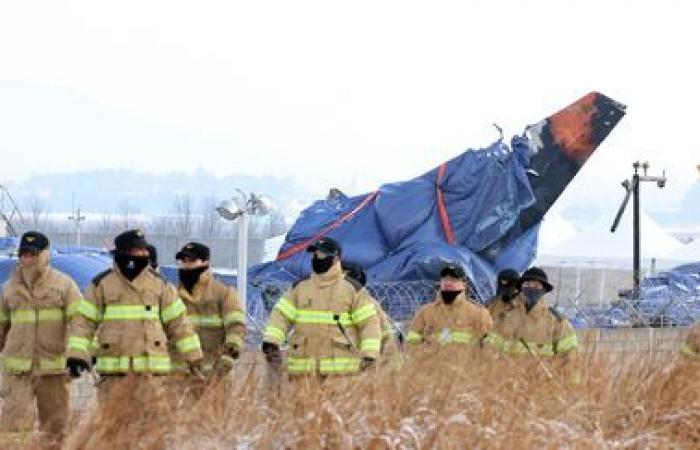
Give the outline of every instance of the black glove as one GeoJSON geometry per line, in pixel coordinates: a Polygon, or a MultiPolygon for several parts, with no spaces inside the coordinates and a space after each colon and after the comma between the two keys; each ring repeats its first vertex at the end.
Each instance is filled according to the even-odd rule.
{"type": "Polygon", "coordinates": [[[66,364],[69,374],[71,378],[80,378],[82,372],[89,371],[89,364],[81,359],[75,358],[68,358],[66,364]]]}
{"type": "Polygon", "coordinates": [[[360,363],[360,370],[362,371],[366,371],[374,367],[375,365],[375,358],[363,357],[360,363]]]}
{"type": "Polygon", "coordinates": [[[278,364],[281,360],[281,353],[278,345],[273,344],[268,342],[262,342],[262,350],[265,355],[266,359],[269,363],[278,364]]]}
{"type": "Polygon", "coordinates": [[[238,359],[240,355],[240,350],[236,347],[229,347],[225,349],[225,354],[233,359],[238,359]]]}

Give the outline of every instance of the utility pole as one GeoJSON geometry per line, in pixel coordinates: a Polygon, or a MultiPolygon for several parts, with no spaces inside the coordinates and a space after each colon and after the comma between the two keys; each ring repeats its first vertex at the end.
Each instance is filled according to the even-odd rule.
{"type": "Polygon", "coordinates": [[[76,210],[74,205],[72,215],[67,218],[75,223],[76,233],[76,246],[79,247],[81,246],[81,222],[86,220],[86,216],[82,215],[79,206],[76,210]]]}

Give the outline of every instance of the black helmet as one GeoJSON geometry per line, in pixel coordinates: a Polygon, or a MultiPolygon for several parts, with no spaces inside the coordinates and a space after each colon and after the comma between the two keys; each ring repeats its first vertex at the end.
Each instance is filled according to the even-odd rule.
{"type": "Polygon", "coordinates": [[[498,274],[497,279],[499,286],[502,282],[506,282],[506,284],[514,284],[519,281],[520,277],[519,273],[515,269],[507,268],[502,270],[498,274]]]}
{"type": "Polygon", "coordinates": [[[535,267],[531,267],[523,273],[518,284],[519,290],[522,286],[523,282],[529,280],[533,280],[541,282],[546,292],[550,292],[554,287],[548,282],[548,278],[545,272],[541,268],[535,267]]]}

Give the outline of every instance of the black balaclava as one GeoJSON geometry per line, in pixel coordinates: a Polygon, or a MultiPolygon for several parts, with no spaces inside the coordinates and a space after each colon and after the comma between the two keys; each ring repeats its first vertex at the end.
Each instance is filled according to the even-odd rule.
{"type": "Polygon", "coordinates": [[[512,269],[506,269],[499,272],[497,282],[497,295],[505,302],[510,302],[517,295],[518,291],[517,287],[519,279],[519,275],[518,272],[512,269]]]}
{"type": "Polygon", "coordinates": [[[122,275],[130,281],[133,281],[145,268],[149,266],[149,256],[134,256],[128,253],[119,252],[114,254],[114,260],[122,275]]]}
{"type": "Polygon", "coordinates": [[[327,255],[321,258],[320,259],[315,253],[312,258],[312,269],[314,273],[318,274],[322,274],[327,272],[333,265],[335,259],[335,255],[327,255]]]}
{"type": "Polygon", "coordinates": [[[546,293],[545,289],[539,288],[524,287],[520,289],[525,301],[525,306],[528,313],[546,293]]]}
{"type": "Polygon", "coordinates": [[[180,268],[178,271],[179,279],[184,288],[189,292],[192,293],[194,287],[199,280],[200,276],[208,269],[208,265],[206,265],[191,269],[186,269],[180,268]]]}
{"type": "Polygon", "coordinates": [[[440,293],[444,303],[448,304],[452,304],[457,297],[464,291],[460,290],[455,291],[451,290],[450,291],[446,290],[441,290],[440,293]]]}

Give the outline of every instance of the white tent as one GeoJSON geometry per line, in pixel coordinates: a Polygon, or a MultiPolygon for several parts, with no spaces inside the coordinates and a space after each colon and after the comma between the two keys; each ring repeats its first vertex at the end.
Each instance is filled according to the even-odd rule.
{"type": "MultiPolygon", "coordinates": [[[[594,261],[614,260],[619,261],[628,261],[632,258],[633,246],[632,210],[625,212],[620,224],[615,233],[611,233],[610,229],[613,216],[605,220],[599,220],[583,226],[579,233],[559,244],[551,247],[543,245],[540,239],[539,259],[551,260],[553,258],[579,260],[584,259],[594,261]]],[[[643,260],[647,260],[673,257],[675,253],[682,247],[681,243],[669,234],[647,214],[642,212],[640,217],[641,235],[641,255],[643,260]]]]}

